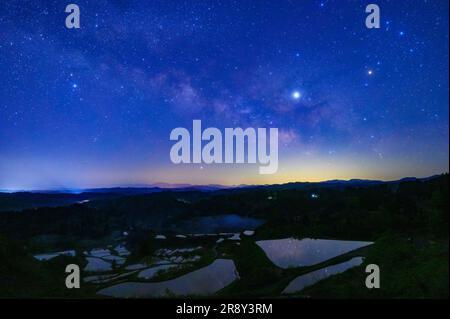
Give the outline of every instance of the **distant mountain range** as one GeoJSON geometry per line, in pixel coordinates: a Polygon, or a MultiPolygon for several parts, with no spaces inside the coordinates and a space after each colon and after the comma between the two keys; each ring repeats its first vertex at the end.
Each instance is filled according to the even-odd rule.
{"type": "Polygon", "coordinates": [[[389,184],[410,181],[424,181],[433,179],[442,176],[438,174],[432,176],[423,178],[407,177],[398,180],[388,181],[361,179],[339,180],[330,180],[318,182],[292,182],[280,184],[264,184],[260,185],[244,184],[231,186],[218,184],[198,185],[183,183],[156,183],[152,184],[135,186],[113,187],[78,189],[38,190],[24,190],[18,191],[4,190],[0,189],[0,194],[5,193],[13,194],[16,193],[63,194],[114,194],[129,195],[146,194],[170,190],[173,191],[213,191],[230,189],[249,188],[273,188],[288,189],[337,186],[343,185],[352,186],[363,186],[370,185],[389,184]]]}
{"type": "Polygon", "coordinates": [[[296,189],[319,188],[331,187],[354,186],[366,186],[386,184],[397,184],[402,182],[415,181],[424,181],[431,180],[437,178],[442,175],[437,174],[429,177],[421,178],[411,177],[407,177],[397,180],[390,181],[374,180],[359,179],[341,180],[331,180],[319,182],[294,182],[281,184],[265,185],[243,186],[240,187],[255,188],[261,188],[278,189],[282,190],[287,189],[296,189]]]}
{"type": "Polygon", "coordinates": [[[181,191],[185,190],[200,191],[213,191],[223,189],[235,188],[239,186],[228,186],[212,184],[208,185],[179,184],[163,183],[156,183],[154,184],[139,186],[110,187],[79,189],[60,189],[44,190],[46,189],[38,190],[19,190],[21,191],[4,190],[0,189],[0,193],[7,193],[11,194],[16,193],[30,193],[53,194],[71,194],[94,193],[116,193],[125,195],[144,194],[158,192],[166,190],[181,191]]]}
{"type": "Polygon", "coordinates": [[[229,192],[235,192],[240,190],[257,189],[280,190],[311,189],[341,187],[364,187],[383,184],[390,184],[394,185],[402,182],[415,181],[427,181],[438,177],[442,175],[436,175],[424,178],[408,177],[393,181],[367,180],[362,179],[340,180],[332,180],[320,182],[295,182],[282,184],[264,185],[240,185],[236,186],[210,185],[174,184],[164,183],[160,183],[136,187],[123,187],[99,188],[68,190],[64,189],[58,190],[41,190],[14,192],[0,192],[0,211],[15,211],[46,206],[51,207],[69,205],[77,203],[84,203],[95,200],[110,199],[118,198],[124,196],[130,196],[150,194],[166,191],[175,192],[216,192],[220,193],[229,192]]]}

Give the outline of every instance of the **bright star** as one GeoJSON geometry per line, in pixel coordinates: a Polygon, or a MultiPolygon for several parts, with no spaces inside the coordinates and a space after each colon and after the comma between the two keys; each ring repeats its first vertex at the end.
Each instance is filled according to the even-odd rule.
{"type": "Polygon", "coordinates": [[[298,91],[294,91],[292,94],[292,98],[294,98],[296,100],[300,99],[301,95],[302,94],[298,91]]]}
{"type": "Polygon", "coordinates": [[[78,87],[78,86],[75,82],[72,86],[73,89],[74,87],[74,89],[78,87]]]}
{"type": "Polygon", "coordinates": [[[373,70],[368,70],[367,74],[368,72],[368,75],[372,75],[373,74],[373,70]]]}

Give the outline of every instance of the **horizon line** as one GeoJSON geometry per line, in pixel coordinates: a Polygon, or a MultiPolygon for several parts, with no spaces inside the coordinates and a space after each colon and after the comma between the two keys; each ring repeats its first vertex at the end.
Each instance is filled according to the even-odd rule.
{"type": "Polygon", "coordinates": [[[171,189],[179,189],[195,187],[206,187],[233,188],[259,186],[264,186],[283,185],[295,183],[305,183],[316,184],[330,182],[334,181],[347,182],[355,180],[356,181],[381,182],[391,182],[400,181],[406,179],[415,179],[422,180],[449,174],[449,172],[443,172],[423,177],[407,176],[397,179],[386,180],[380,179],[353,178],[345,179],[333,179],[318,181],[290,181],[282,183],[264,184],[236,184],[230,185],[213,183],[207,184],[176,183],[162,182],[158,182],[146,184],[133,184],[125,185],[127,184],[118,185],[91,187],[78,187],[70,188],[72,187],[50,188],[22,189],[0,189],[0,193],[9,193],[32,192],[63,192],[65,191],[73,193],[82,193],[91,190],[122,188],[157,188],[170,190],[171,189]],[[169,187],[158,186],[158,185],[169,185],[169,187]]]}

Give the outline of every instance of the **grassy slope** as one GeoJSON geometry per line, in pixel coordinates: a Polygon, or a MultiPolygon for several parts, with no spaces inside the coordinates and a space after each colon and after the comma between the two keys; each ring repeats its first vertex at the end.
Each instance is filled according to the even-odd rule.
{"type": "Polygon", "coordinates": [[[94,292],[87,287],[84,289],[67,289],[65,285],[65,279],[67,274],[65,272],[65,265],[73,263],[83,265],[86,261],[73,257],[61,256],[47,262],[39,262],[27,254],[19,244],[11,242],[0,236],[0,298],[27,298],[46,297],[50,298],[55,297],[80,297],[93,296],[94,292]]]}
{"type": "Polygon", "coordinates": [[[448,267],[448,241],[435,242],[401,238],[390,236],[379,240],[369,250],[364,264],[338,275],[333,276],[307,288],[297,295],[318,298],[448,298],[448,284],[449,280],[448,267]],[[365,265],[372,263],[377,264],[380,268],[380,289],[367,289],[365,285],[365,265]]]}

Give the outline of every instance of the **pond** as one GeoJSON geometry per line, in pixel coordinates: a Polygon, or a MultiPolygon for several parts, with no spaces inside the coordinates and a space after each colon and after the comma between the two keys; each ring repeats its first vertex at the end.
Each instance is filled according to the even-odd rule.
{"type": "Polygon", "coordinates": [[[360,266],[363,262],[363,257],[355,257],[348,261],[338,264],[323,268],[300,276],[291,281],[287,287],[283,290],[282,294],[287,294],[297,292],[305,288],[314,284],[319,281],[336,274],[341,273],[353,267],[360,266]]]}
{"type": "Polygon", "coordinates": [[[327,260],[349,252],[359,248],[367,246],[372,244],[372,242],[364,241],[350,241],[336,240],[314,239],[307,238],[303,239],[285,238],[286,239],[268,240],[257,241],[256,244],[263,249],[269,259],[276,265],[281,268],[288,269],[286,268],[309,266],[323,262],[327,260]]]}
{"type": "Polygon", "coordinates": [[[150,283],[138,282],[128,282],[122,283],[103,289],[98,292],[99,295],[122,298],[135,298],[158,297],[169,296],[174,295],[178,296],[197,295],[210,295],[215,293],[227,286],[239,277],[234,262],[228,259],[216,259],[212,264],[176,278],[168,281],[150,283]]]}

